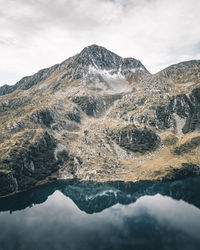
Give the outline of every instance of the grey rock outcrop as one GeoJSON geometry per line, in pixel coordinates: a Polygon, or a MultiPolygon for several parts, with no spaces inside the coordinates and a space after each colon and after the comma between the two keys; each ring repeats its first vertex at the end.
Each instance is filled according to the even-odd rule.
{"type": "Polygon", "coordinates": [[[185,133],[191,132],[193,131],[200,126],[200,88],[195,88],[189,95],[183,94],[171,97],[170,101],[160,106],[157,106],[154,121],[154,126],[156,123],[156,126],[160,129],[167,129],[173,126],[177,127],[176,121],[174,118],[174,114],[178,116],[181,119],[185,119],[184,125],[182,128],[182,132],[185,133]]]}
{"type": "Polygon", "coordinates": [[[16,89],[16,85],[12,86],[14,85],[8,85],[6,84],[0,87],[0,96],[2,96],[8,94],[12,92],[16,89]]]}
{"type": "Polygon", "coordinates": [[[16,191],[17,191],[18,187],[17,183],[16,178],[14,178],[12,171],[7,171],[9,170],[5,171],[6,170],[2,171],[0,169],[0,196],[6,195],[10,193],[12,193],[16,191]]]}
{"type": "Polygon", "coordinates": [[[30,144],[29,142],[25,142],[22,148],[16,148],[11,151],[8,157],[1,160],[0,165],[6,165],[8,171],[2,172],[0,170],[0,182],[2,186],[1,193],[3,194],[7,194],[11,193],[16,190],[24,190],[29,188],[35,185],[38,181],[43,179],[59,169],[60,164],[61,164],[68,159],[68,154],[66,150],[62,150],[55,155],[55,151],[57,146],[57,142],[52,136],[45,132],[38,138],[34,144],[30,144]]]}
{"type": "Polygon", "coordinates": [[[111,136],[116,142],[119,146],[128,150],[135,152],[146,153],[144,152],[155,150],[157,146],[158,147],[160,140],[159,136],[155,134],[152,130],[146,128],[142,129],[137,129],[136,127],[132,126],[128,126],[116,132],[111,132],[111,136]]]}

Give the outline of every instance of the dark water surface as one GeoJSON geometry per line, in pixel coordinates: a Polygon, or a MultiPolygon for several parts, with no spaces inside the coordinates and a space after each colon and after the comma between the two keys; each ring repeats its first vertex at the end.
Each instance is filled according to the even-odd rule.
{"type": "Polygon", "coordinates": [[[113,249],[120,250],[132,249],[130,250],[163,250],[167,249],[184,250],[200,250],[200,177],[173,182],[164,183],[156,182],[149,182],[131,183],[115,182],[104,184],[97,184],[89,182],[67,181],[44,186],[7,198],[0,199],[0,250],[64,250],[78,249],[83,250],[113,249]]]}

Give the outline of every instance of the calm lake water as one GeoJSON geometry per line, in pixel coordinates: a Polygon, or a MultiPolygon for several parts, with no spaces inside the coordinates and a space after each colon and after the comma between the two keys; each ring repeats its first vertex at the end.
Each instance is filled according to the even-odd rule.
{"type": "Polygon", "coordinates": [[[132,183],[115,182],[104,184],[97,184],[89,182],[67,181],[41,187],[8,198],[0,199],[0,250],[72,250],[104,250],[124,250],[128,249],[141,250],[163,250],[167,249],[184,250],[200,250],[200,177],[187,179],[180,181],[164,183],[154,182],[141,182],[136,184],[132,183]]]}

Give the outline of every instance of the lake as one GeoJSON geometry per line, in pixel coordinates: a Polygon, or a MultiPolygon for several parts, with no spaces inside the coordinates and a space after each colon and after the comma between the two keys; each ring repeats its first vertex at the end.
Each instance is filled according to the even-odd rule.
{"type": "Polygon", "coordinates": [[[102,184],[98,183],[74,181],[64,181],[46,185],[9,197],[0,199],[0,250],[83,250],[124,250],[128,249],[141,250],[200,250],[200,177],[195,177],[173,182],[156,182],[146,181],[135,183],[111,182],[102,184]]]}

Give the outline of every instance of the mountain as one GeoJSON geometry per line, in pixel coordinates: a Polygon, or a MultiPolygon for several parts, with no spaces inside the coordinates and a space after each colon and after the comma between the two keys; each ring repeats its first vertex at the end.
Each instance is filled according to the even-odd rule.
{"type": "Polygon", "coordinates": [[[141,62],[133,58],[123,58],[104,48],[96,45],[92,45],[85,48],[78,54],[61,63],[40,71],[32,76],[25,77],[13,86],[3,85],[0,90],[0,195],[5,195],[58,179],[75,178],[100,182],[121,180],[135,182],[143,180],[173,180],[200,174],[200,159],[199,155],[200,141],[200,61],[193,61],[183,62],[169,67],[152,76],[141,62]]]}
{"type": "Polygon", "coordinates": [[[51,76],[55,74],[60,74],[61,79],[74,80],[82,78],[87,78],[93,76],[97,77],[99,76],[102,80],[102,75],[113,77],[120,76],[128,76],[134,73],[150,74],[147,70],[141,63],[141,62],[133,58],[123,58],[113,53],[102,47],[96,45],[92,45],[85,48],[77,55],[73,57],[66,60],[60,64],[57,64],[49,68],[44,69],[33,75],[29,77],[25,77],[18,82],[13,86],[5,85],[0,88],[0,96],[10,93],[18,89],[26,90],[39,83],[47,79],[51,76]]]}

